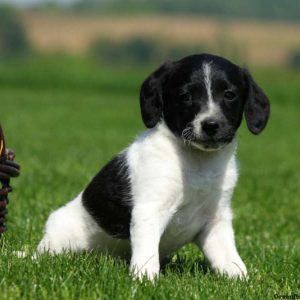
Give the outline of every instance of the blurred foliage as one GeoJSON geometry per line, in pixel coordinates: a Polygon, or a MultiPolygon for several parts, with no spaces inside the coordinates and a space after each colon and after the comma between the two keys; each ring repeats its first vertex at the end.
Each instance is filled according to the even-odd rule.
{"type": "Polygon", "coordinates": [[[90,53],[92,57],[98,61],[108,63],[113,65],[120,63],[124,65],[142,65],[157,64],[168,59],[178,59],[191,54],[203,52],[207,52],[209,50],[207,46],[203,45],[187,46],[167,44],[151,38],[137,36],[130,39],[118,42],[110,40],[102,39],[101,38],[94,41],[91,46],[90,53]]]}
{"type": "Polygon", "coordinates": [[[149,37],[136,36],[123,41],[117,41],[99,38],[97,39],[91,44],[90,51],[91,56],[97,61],[114,65],[118,64],[127,65],[141,65],[158,64],[168,59],[177,60],[189,55],[193,54],[209,52],[218,55],[224,56],[235,61],[237,63],[244,63],[246,54],[244,47],[233,42],[232,39],[230,42],[222,33],[216,40],[216,44],[213,46],[202,44],[187,45],[183,44],[171,44],[171,43],[149,37]]]}
{"type": "Polygon", "coordinates": [[[0,58],[15,57],[24,55],[28,50],[28,42],[26,36],[25,30],[18,16],[17,12],[10,7],[6,6],[0,6],[0,58]]]}
{"type": "Polygon", "coordinates": [[[295,50],[291,52],[288,64],[292,69],[298,69],[299,71],[300,67],[300,49],[296,49],[298,50],[295,50]]]}
{"type": "Polygon", "coordinates": [[[289,20],[300,21],[300,0],[254,0],[250,1],[246,0],[226,0],[228,1],[220,0],[184,0],[153,0],[149,1],[133,0],[100,0],[79,0],[72,6],[76,9],[82,9],[99,8],[99,10],[124,13],[143,12],[168,13],[172,14],[183,13],[205,15],[211,15],[229,17],[245,18],[268,19],[289,20]]]}
{"type": "Polygon", "coordinates": [[[135,38],[121,42],[116,42],[109,40],[97,39],[91,46],[91,52],[92,56],[98,60],[105,61],[113,64],[122,62],[142,64],[143,63],[148,63],[153,61],[156,54],[156,45],[148,39],[139,37],[135,37],[135,38]]]}

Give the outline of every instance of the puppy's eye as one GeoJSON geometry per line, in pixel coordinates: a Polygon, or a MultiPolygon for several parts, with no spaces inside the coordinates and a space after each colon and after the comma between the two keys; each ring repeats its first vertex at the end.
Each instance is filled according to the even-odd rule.
{"type": "Polygon", "coordinates": [[[230,101],[234,100],[237,96],[234,92],[230,91],[225,91],[224,96],[225,99],[229,101],[230,101]]]}
{"type": "Polygon", "coordinates": [[[192,95],[189,93],[183,93],[185,94],[181,94],[180,97],[184,105],[189,106],[193,104],[193,102],[192,95]]]}

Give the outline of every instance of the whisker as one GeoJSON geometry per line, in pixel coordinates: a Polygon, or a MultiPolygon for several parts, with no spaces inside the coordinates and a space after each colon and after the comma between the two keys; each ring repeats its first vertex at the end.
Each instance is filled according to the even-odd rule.
{"type": "Polygon", "coordinates": [[[184,144],[185,145],[189,146],[195,138],[195,132],[194,134],[193,129],[192,127],[188,127],[183,130],[181,135],[183,140],[184,144]]]}

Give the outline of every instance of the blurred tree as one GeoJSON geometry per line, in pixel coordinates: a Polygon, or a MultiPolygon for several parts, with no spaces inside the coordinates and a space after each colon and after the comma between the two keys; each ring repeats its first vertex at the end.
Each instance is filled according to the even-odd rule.
{"type": "Polygon", "coordinates": [[[290,55],[289,59],[288,64],[291,68],[299,70],[300,68],[300,49],[299,49],[292,51],[292,53],[290,55]]]}
{"type": "Polygon", "coordinates": [[[158,47],[156,42],[146,38],[140,37],[133,37],[133,38],[123,42],[117,42],[108,40],[104,40],[100,39],[95,41],[91,46],[91,52],[92,56],[98,60],[107,62],[112,63],[118,63],[141,64],[147,64],[155,61],[158,55],[157,50],[158,47]]]}
{"type": "Polygon", "coordinates": [[[102,8],[103,6],[107,6],[109,2],[108,0],[76,0],[73,5],[72,4],[73,8],[81,10],[82,9],[94,8],[95,7],[102,8]]]}
{"type": "Polygon", "coordinates": [[[107,11],[124,13],[129,12],[151,12],[173,14],[182,13],[208,16],[244,18],[264,19],[290,20],[300,21],[300,0],[240,0],[200,0],[150,0],[152,1],[144,0],[78,0],[74,2],[74,8],[97,9],[97,8],[102,11],[107,11]]]}
{"type": "Polygon", "coordinates": [[[28,52],[28,44],[24,28],[19,18],[17,13],[11,8],[7,6],[0,6],[0,58],[12,57],[19,56],[23,55],[28,52]]]}
{"type": "Polygon", "coordinates": [[[191,46],[176,44],[165,43],[165,42],[148,37],[135,36],[127,40],[118,42],[111,40],[97,39],[90,45],[90,55],[96,60],[100,62],[105,62],[111,64],[118,64],[120,63],[124,65],[128,64],[141,65],[157,64],[167,59],[176,60],[181,58],[189,54],[192,54],[204,52],[210,52],[208,46],[204,44],[199,44],[191,46]]]}

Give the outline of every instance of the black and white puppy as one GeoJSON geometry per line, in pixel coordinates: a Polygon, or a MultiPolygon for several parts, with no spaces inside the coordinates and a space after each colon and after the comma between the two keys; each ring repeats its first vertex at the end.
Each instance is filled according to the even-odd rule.
{"type": "Polygon", "coordinates": [[[96,250],[113,255],[131,256],[131,270],[135,276],[153,279],[159,272],[160,260],[185,244],[193,242],[200,247],[214,270],[232,277],[241,277],[247,274],[246,268],[236,249],[232,222],[231,199],[238,175],[235,156],[236,148],[236,132],[240,125],[244,114],[250,131],[255,134],[260,133],[266,125],[269,114],[269,101],[263,91],[254,81],[248,71],[223,58],[207,54],[187,56],[176,62],[167,62],[160,67],[145,80],[141,87],[140,100],[142,119],[149,130],[143,133],[128,147],[111,160],[94,178],[84,191],[73,200],[51,214],[46,224],[44,236],[38,247],[38,254],[47,251],[54,253],[60,253],[67,250],[78,252],[85,250],[96,250]]]}

